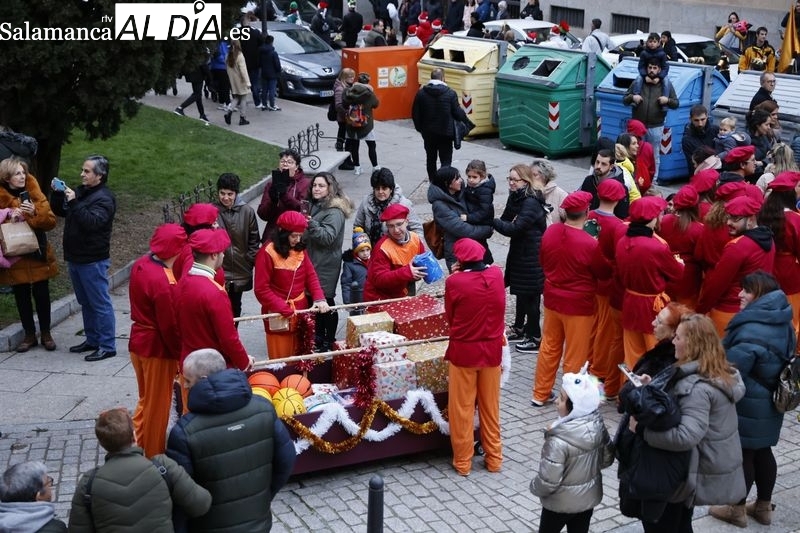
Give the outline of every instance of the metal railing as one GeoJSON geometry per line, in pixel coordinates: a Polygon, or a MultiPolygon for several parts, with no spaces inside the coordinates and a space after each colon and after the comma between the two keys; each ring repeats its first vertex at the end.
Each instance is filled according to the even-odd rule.
{"type": "Polygon", "coordinates": [[[289,138],[287,144],[289,149],[295,150],[303,159],[303,167],[308,166],[312,171],[320,168],[322,162],[321,159],[315,152],[319,151],[319,138],[333,138],[331,137],[326,137],[324,133],[320,128],[319,123],[316,123],[299,132],[295,135],[289,138]]]}
{"type": "Polygon", "coordinates": [[[191,191],[182,193],[165,203],[162,208],[165,223],[182,223],[185,212],[193,203],[210,203],[214,201],[216,197],[216,188],[213,181],[211,179],[194,187],[191,191]]]}

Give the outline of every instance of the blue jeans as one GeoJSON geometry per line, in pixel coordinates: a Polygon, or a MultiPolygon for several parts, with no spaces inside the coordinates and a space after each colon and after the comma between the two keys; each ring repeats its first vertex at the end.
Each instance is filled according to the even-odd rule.
{"type": "Polygon", "coordinates": [[[664,124],[656,127],[648,128],[645,138],[648,142],[650,142],[654,149],[654,154],[655,170],[654,181],[659,179],[661,142],[664,128],[664,124]]]}
{"type": "Polygon", "coordinates": [[[68,263],[68,270],[78,303],[82,306],[82,314],[84,330],[87,344],[98,347],[103,350],[110,351],[116,351],[115,336],[115,317],[109,291],[108,272],[110,265],[110,259],[107,259],[87,264],[68,263]]]}
{"type": "Polygon", "coordinates": [[[251,89],[253,100],[254,105],[257,106],[263,103],[261,99],[260,72],[260,68],[257,68],[251,71],[248,71],[249,78],[251,83],[251,89]]]}
{"type": "Polygon", "coordinates": [[[261,90],[262,88],[261,102],[262,104],[267,105],[267,104],[271,107],[275,107],[275,101],[277,94],[277,86],[278,78],[261,78],[262,85],[261,90]]]}

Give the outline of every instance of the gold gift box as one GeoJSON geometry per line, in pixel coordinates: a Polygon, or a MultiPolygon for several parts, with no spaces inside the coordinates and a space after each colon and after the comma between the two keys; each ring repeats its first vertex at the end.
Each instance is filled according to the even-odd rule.
{"type": "Polygon", "coordinates": [[[430,390],[433,393],[446,392],[448,389],[448,379],[449,363],[443,358],[448,345],[448,341],[440,341],[438,342],[415,345],[407,347],[407,359],[414,362],[417,376],[417,387],[430,390]]]}
{"type": "Polygon", "coordinates": [[[352,316],[348,317],[346,327],[346,340],[348,348],[353,348],[360,347],[360,335],[363,333],[379,331],[386,331],[392,333],[394,330],[394,321],[388,313],[383,312],[352,316]]]}

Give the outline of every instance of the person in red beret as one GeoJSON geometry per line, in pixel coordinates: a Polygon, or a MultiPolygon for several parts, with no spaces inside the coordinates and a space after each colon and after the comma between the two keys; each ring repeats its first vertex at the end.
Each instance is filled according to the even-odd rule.
{"type": "Polygon", "coordinates": [[[697,307],[698,313],[708,314],[714,323],[720,338],[724,337],[727,324],[740,308],[739,294],[743,277],[760,269],[772,274],[775,260],[775,249],[772,232],[767,226],[759,225],[756,217],[762,206],[762,201],[750,195],[743,194],[732,199],[725,204],[727,219],[726,224],[732,240],[725,246],[719,259],[712,269],[705,274],[697,307]]]}
{"type": "MultiPolygon", "coordinates": [[[[219,227],[218,221],[219,213],[218,208],[210,203],[195,203],[190,206],[183,215],[183,220],[182,225],[188,237],[194,232],[200,229],[209,229],[219,227]]],[[[192,250],[188,243],[188,239],[174,263],[172,269],[176,280],[180,280],[191,268],[194,261],[192,250]]],[[[215,274],[215,281],[221,285],[225,285],[225,276],[224,271],[221,266],[215,274]]]]}
{"type": "Polygon", "coordinates": [[[560,206],[566,214],[566,221],[552,224],[544,233],[541,244],[540,259],[545,278],[543,294],[544,306],[541,346],[535,372],[532,405],[542,406],[554,400],[553,386],[563,355],[563,372],[578,373],[592,351],[592,333],[595,327],[596,311],[596,297],[598,279],[607,279],[612,273],[610,265],[602,255],[597,240],[583,230],[593,195],[582,190],[568,194],[560,206]]]}
{"type": "Polygon", "coordinates": [[[733,181],[744,181],[755,174],[756,170],[755,148],[751,145],[747,146],[739,146],[729,151],[723,161],[723,171],[719,178],[719,183],[721,184],[733,181]]]}
{"type": "Polygon", "coordinates": [[[670,300],[665,291],[669,283],[680,281],[684,270],[684,264],[674,257],[669,247],[655,232],[667,203],[662,197],[647,196],[631,204],[630,215],[630,225],[617,244],[616,250],[617,272],[623,289],[622,320],[625,362],[629,368],[633,368],[644,353],[653,348],[657,342],[653,332],[653,322],[660,311],[670,300]]]}
{"type": "Polygon", "coordinates": [[[129,348],[131,364],[136,374],[139,398],[133,416],[133,422],[137,444],[143,448],[147,457],[163,453],[166,448],[166,434],[173,394],[173,381],[179,370],[181,344],[176,317],[177,281],[171,269],[188,240],[184,227],[177,224],[163,224],[155,229],[150,242],[150,251],[135,262],[130,270],[129,293],[132,323],[129,338],[129,348]]]}
{"type": "Polygon", "coordinates": [[[592,374],[604,380],[604,391],[607,398],[617,397],[622,383],[617,365],[623,361],[623,334],[621,322],[622,296],[623,292],[616,274],[616,243],[626,230],[628,226],[613,213],[619,202],[627,198],[627,190],[623,184],[613,179],[601,181],[597,188],[599,207],[588,212],[588,220],[597,224],[597,237],[600,250],[611,266],[613,274],[607,279],[598,280],[596,299],[597,303],[597,318],[593,348],[592,374]]]}
{"type": "Polygon", "coordinates": [[[727,225],[727,215],[725,211],[725,203],[733,198],[744,194],[746,184],[742,181],[729,181],[718,186],[714,194],[715,200],[703,220],[704,228],[696,247],[695,255],[705,275],[709,271],[717,264],[724,248],[731,238],[727,225]]]}
{"type": "Polygon", "coordinates": [[[635,165],[634,179],[642,194],[650,188],[655,174],[655,158],[653,145],[647,141],[647,128],[641,121],[634,119],[630,119],[627,124],[627,132],[633,135],[638,139],[639,145],[638,155],[636,156],[635,165]]]}
{"type": "Polygon", "coordinates": [[[699,204],[699,194],[693,185],[686,185],[679,190],[673,199],[674,214],[664,215],[657,230],[658,234],[666,241],[672,253],[684,262],[684,270],[682,278],[678,281],[667,285],[666,292],[670,299],[694,309],[700,289],[702,274],[701,266],[695,255],[695,250],[703,232],[703,225],[700,219],[699,204]]]}
{"type": "Polygon", "coordinates": [[[408,218],[410,211],[408,207],[399,202],[386,207],[379,219],[386,224],[387,234],[380,238],[374,247],[367,272],[367,278],[364,290],[364,302],[403,297],[416,294],[416,282],[424,278],[426,271],[425,267],[413,266],[413,257],[426,251],[421,236],[408,230],[408,218]]]}
{"type": "Polygon", "coordinates": [[[800,333],[800,215],[796,207],[797,202],[796,191],[800,178],[800,172],[786,171],[779,174],[768,185],[769,192],[758,215],[758,222],[772,230],[776,252],[774,264],[774,275],[792,307],[793,315],[792,321],[796,333],[800,333]]]}
{"type": "Polygon", "coordinates": [[[485,249],[473,239],[461,238],[453,246],[458,268],[445,281],[444,305],[449,328],[449,342],[444,358],[450,362],[448,378],[450,437],[453,454],[453,466],[459,475],[466,476],[470,474],[474,452],[474,420],[476,404],[480,423],[480,440],[484,450],[484,462],[488,472],[500,472],[503,460],[500,424],[500,391],[501,361],[504,331],[506,296],[502,269],[483,263],[485,249]]]}
{"type": "Polygon", "coordinates": [[[703,221],[710,210],[714,202],[714,190],[720,175],[717,170],[708,168],[700,171],[691,176],[690,183],[698,193],[699,197],[699,212],[700,220],[703,221]]]}
{"type": "Polygon", "coordinates": [[[230,238],[224,229],[202,229],[194,232],[188,239],[194,255],[193,265],[186,275],[181,278],[177,285],[177,318],[178,328],[181,338],[181,363],[186,356],[195,350],[206,348],[214,348],[224,355],[228,368],[249,369],[254,361],[248,354],[241,342],[233,320],[233,314],[230,302],[223,286],[214,280],[215,271],[221,266],[225,251],[230,247],[230,238]]]}
{"type": "MultiPolygon", "coordinates": [[[[296,311],[309,308],[308,293],[313,301],[312,307],[321,312],[328,312],[329,308],[315,270],[307,253],[302,237],[308,226],[308,221],[306,216],[296,211],[286,211],[278,217],[271,241],[261,248],[255,257],[254,290],[257,299],[261,305],[262,314],[280,313],[287,321],[265,319],[264,324],[269,358],[273,359],[297,355],[303,344],[296,311]]],[[[310,351],[313,346],[305,346],[310,351]]]]}

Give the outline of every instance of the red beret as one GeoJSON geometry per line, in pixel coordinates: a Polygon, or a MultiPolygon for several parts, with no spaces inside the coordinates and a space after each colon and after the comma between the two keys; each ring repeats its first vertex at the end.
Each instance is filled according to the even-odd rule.
{"type": "Polygon", "coordinates": [[[384,222],[397,219],[407,219],[410,212],[409,208],[399,203],[395,203],[387,207],[380,216],[380,220],[384,222]]]}
{"type": "Polygon", "coordinates": [[[759,201],[759,202],[763,203],[764,199],[764,194],[760,188],[752,184],[746,183],[744,190],[744,195],[759,201]]]}
{"type": "Polygon", "coordinates": [[[656,196],[646,196],[631,203],[629,210],[629,217],[632,222],[648,222],[658,217],[664,210],[667,206],[667,202],[663,198],[656,196]]]}
{"type": "Polygon", "coordinates": [[[194,227],[199,226],[210,226],[217,221],[218,213],[217,207],[212,204],[206,203],[195,203],[188,208],[183,217],[184,223],[194,227]]]}
{"type": "Polygon", "coordinates": [[[767,188],[777,191],[793,191],[800,180],[800,172],[794,171],[785,171],[780,173],[768,184],[767,188]]]}
{"type": "Polygon", "coordinates": [[[737,146],[728,152],[724,159],[724,163],[737,163],[746,162],[755,155],[755,147],[751,145],[745,146],[737,146]]]}
{"type": "Polygon", "coordinates": [[[223,252],[232,244],[226,230],[218,228],[219,229],[203,229],[195,231],[189,238],[189,244],[192,251],[204,254],[211,254],[223,252]]]}
{"type": "Polygon", "coordinates": [[[720,185],[717,189],[715,193],[716,198],[726,202],[740,196],[744,195],[746,182],[737,181],[735,182],[730,182],[720,185]]]}
{"type": "Polygon", "coordinates": [[[561,208],[568,212],[576,213],[588,211],[591,202],[593,198],[591,194],[585,191],[576,191],[567,195],[560,205],[561,208]]]}
{"type": "Polygon", "coordinates": [[[762,202],[750,196],[743,195],[731,200],[725,204],[725,210],[728,215],[738,217],[747,217],[756,215],[761,209],[762,202]]]}
{"type": "Polygon", "coordinates": [[[598,197],[603,200],[610,201],[619,201],[625,198],[627,194],[627,192],[624,185],[614,179],[605,179],[598,185],[597,190],[598,197]]]}
{"type": "Polygon", "coordinates": [[[645,137],[647,133],[647,129],[645,125],[640,121],[636,119],[630,119],[627,124],[627,132],[632,134],[640,138],[645,137]]]}
{"type": "Polygon", "coordinates": [[[691,176],[690,183],[699,194],[712,190],[716,184],[719,177],[719,172],[716,170],[711,168],[707,168],[691,176]]]}
{"type": "Polygon", "coordinates": [[[677,192],[673,200],[674,209],[686,209],[697,205],[699,201],[699,194],[693,185],[686,185],[677,192]]]}
{"type": "Polygon", "coordinates": [[[187,235],[185,229],[178,224],[171,223],[158,226],[155,230],[150,241],[150,251],[161,259],[167,259],[175,256],[179,254],[187,241],[187,235]]]}
{"type": "Polygon", "coordinates": [[[305,216],[297,211],[290,210],[282,213],[278,218],[276,222],[280,228],[293,233],[301,233],[305,231],[308,226],[308,222],[305,216]]]}
{"type": "Polygon", "coordinates": [[[467,238],[460,238],[454,245],[453,252],[457,260],[462,263],[480,261],[484,258],[485,250],[483,246],[473,239],[467,238]]]}

